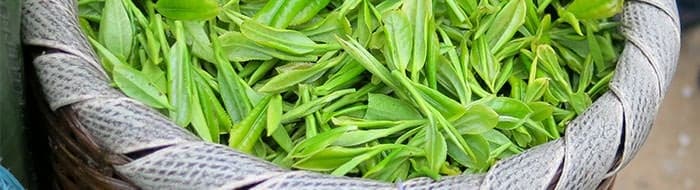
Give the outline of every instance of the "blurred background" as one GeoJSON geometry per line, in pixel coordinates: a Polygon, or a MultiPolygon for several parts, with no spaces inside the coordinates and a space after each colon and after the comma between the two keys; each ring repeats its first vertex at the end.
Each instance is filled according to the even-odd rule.
{"type": "Polygon", "coordinates": [[[682,47],[676,74],[661,106],[653,128],[646,142],[639,153],[625,169],[618,175],[614,189],[634,189],[638,190],[657,189],[692,190],[700,189],[700,167],[697,163],[700,156],[700,53],[700,0],[677,0],[683,31],[681,36],[682,40],[682,47]]]}

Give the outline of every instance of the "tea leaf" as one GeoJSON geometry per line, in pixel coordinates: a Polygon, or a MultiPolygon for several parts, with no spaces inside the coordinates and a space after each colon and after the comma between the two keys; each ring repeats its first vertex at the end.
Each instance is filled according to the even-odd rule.
{"type": "Polygon", "coordinates": [[[125,6],[122,0],[105,0],[105,5],[102,14],[102,19],[98,33],[98,38],[101,44],[105,47],[121,60],[125,60],[130,57],[133,45],[134,37],[134,30],[131,19],[128,14],[125,6]]]}
{"type": "Polygon", "coordinates": [[[168,98],[162,93],[158,90],[154,84],[149,81],[148,77],[144,75],[140,72],[125,65],[118,64],[114,66],[113,75],[113,79],[119,88],[121,90],[127,95],[149,106],[156,108],[166,108],[170,109],[172,108],[168,102],[168,98]]]}
{"type": "Polygon", "coordinates": [[[374,120],[386,120],[397,121],[419,119],[423,118],[418,111],[417,111],[409,104],[403,101],[384,95],[380,94],[376,94],[370,93],[368,97],[368,108],[364,117],[365,119],[374,120]]]}
{"type": "Polygon", "coordinates": [[[168,18],[179,20],[205,20],[213,18],[217,16],[220,12],[220,8],[216,0],[158,0],[155,7],[158,12],[168,18]]]}

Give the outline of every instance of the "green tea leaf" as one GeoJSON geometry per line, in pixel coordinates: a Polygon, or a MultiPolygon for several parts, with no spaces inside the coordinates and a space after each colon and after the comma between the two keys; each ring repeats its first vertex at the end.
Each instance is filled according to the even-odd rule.
{"type": "MultiPolygon", "coordinates": [[[[482,134],[487,141],[494,144],[499,145],[515,145],[506,135],[499,131],[495,129],[492,129],[482,134]]],[[[521,151],[523,150],[518,147],[514,146],[509,146],[511,147],[507,149],[509,150],[518,153],[523,152],[521,151]]]]}
{"type": "Polygon", "coordinates": [[[184,127],[190,123],[191,119],[190,111],[191,107],[191,99],[188,95],[190,92],[192,87],[191,72],[191,63],[185,40],[182,22],[176,21],[175,24],[175,33],[177,41],[173,46],[168,57],[167,67],[168,94],[170,102],[174,109],[170,111],[169,115],[175,122],[177,124],[184,127]]]}
{"type": "Polygon", "coordinates": [[[611,17],[622,11],[623,0],[575,0],[568,5],[566,9],[574,14],[577,18],[584,19],[598,19],[611,17]]]}
{"type": "Polygon", "coordinates": [[[309,53],[320,47],[319,45],[314,42],[302,33],[297,31],[292,30],[278,29],[257,23],[256,21],[250,20],[242,22],[241,28],[241,33],[247,38],[258,44],[278,50],[287,53],[298,55],[309,53]]]}
{"type": "Polygon", "coordinates": [[[523,100],[526,102],[531,102],[540,99],[548,88],[549,84],[549,78],[539,78],[532,81],[530,81],[527,86],[526,93],[523,100]]]}
{"type": "Polygon", "coordinates": [[[192,54],[211,63],[215,63],[214,55],[213,51],[209,37],[204,29],[204,24],[205,23],[201,22],[188,21],[184,23],[185,34],[188,40],[188,43],[191,44],[192,54]]]}
{"type": "Polygon", "coordinates": [[[475,156],[473,161],[473,167],[469,169],[479,172],[483,172],[488,169],[490,165],[488,161],[490,157],[490,152],[489,145],[486,139],[481,135],[465,135],[464,138],[471,150],[473,150],[475,156]]]}
{"type": "Polygon", "coordinates": [[[299,12],[293,18],[289,24],[293,26],[301,24],[306,22],[312,19],[322,10],[330,3],[330,0],[312,0],[299,12]]]}
{"type": "Polygon", "coordinates": [[[232,128],[230,135],[229,142],[229,146],[243,152],[250,153],[253,149],[254,146],[259,139],[266,124],[266,116],[265,111],[267,110],[268,104],[272,98],[272,96],[268,96],[258,103],[242,121],[232,128]]]}
{"type": "Polygon", "coordinates": [[[373,167],[368,170],[363,177],[368,178],[386,181],[393,181],[397,179],[405,179],[406,176],[410,167],[408,160],[409,157],[413,155],[421,155],[415,151],[409,150],[408,148],[404,148],[393,151],[381,161],[373,167]]]}
{"type": "Polygon", "coordinates": [[[118,64],[114,66],[113,75],[113,79],[119,89],[123,91],[127,95],[149,106],[156,108],[172,108],[168,102],[167,97],[157,89],[155,85],[149,81],[148,77],[143,75],[142,73],[125,65],[118,64]]]}
{"type": "Polygon", "coordinates": [[[402,72],[406,70],[410,61],[412,51],[413,41],[407,39],[413,38],[413,34],[411,26],[407,17],[404,12],[400,11],[392,11],[383,16],[384,28],[387,44],[389,48],[389,53],[395,68],[402,72]]]}
{"type": "MultiPolygon", "coordinates": [[[[191,124],[198,136],[202,138],[204,141],[211,142],[218,142],[218,133],[212,133],[208,124],[206,117],[203,112],[202,104],[200,102],[200,94],[196,91],[198,90],[194,88],[190,89],[191,107],[190,114],[191,120],[191,124]],[[213,137],[216,136],[216,138],[213,137]],[[216,139],[216,141],[213,140],[216,139]]],[[[218,129],[218,126],[215,128],[218,129]]]]}
{"type": "Polygon", "coordinates": [[[348,62],[345,62],[341,68],[336,72],[334,74],[330,75],[328,80],[322,85],[318,86],[314,89],[316,94],[321,95],[325,95],[330,93],[333,91],[351,87],[352,85],[366,79],[360,75],[365,71],[364,67],[354,60],[348,60],[348,62]]]}
{"type": "Polygon", "coordinates": [[[216,0],[158,0],[155,7],[158,12],[168,18],[179,20],[205,20],[213,18],[217,16],[220,12],[220,8],[216,0]]]}
{"type": "Polygon", "coordinates": [[[581,114],[592,104],[592,100],[591,99],[587,94],[582,92],[572,94],[568,97],[570,97],[569,102],[572,107],[577,114],[581,114]]]}
{"type": "Polygon", "coordinates": [[[466,112],[466,108],[457,102],[450,98],[444,95],[438,91],[416,83],[412,83],[414,88],[418,90],[421,96],[425,101],[439,112],[443,116],[447,119],[451,121],[455,120],[460,117],[466,112]]]}
{"type": "Polygon", "coordinates": [[[342,176],[346,174],[356,167],[361,163],[371,158],[384,151],[391,149],[401,148],[402,146],[391,144],[384,144],[382,145],[378,145],[373,147],[370,151],[355,157],[350,160],[337,168],[331,173],[331,175],[342,176]]]}
{"type": "Polygon", "coordinates": [[[247,38],[238,32],[227,32],[219,37],[218,39],[221,43],[224,52],[229,60],[241,62],[253,60],[268,60],[273,58],[278,58],[282,60],[293,61],[315,61],[318,56],[308,55],[299,56],[297,55],[293,55],[273,49],[266,48],[247,38]]]}
{"type": "Polygon", "coordinates": [[[281,73],[277,76],[273,77],[263,86],[258,91],[265,92],[279,92],[309,79],[315,76],[319,73],[331,68],[342,62],[346,57],[344,53],[343,55],[336,57],[332,59],[320,62],[316,64],[311,67],[293,70],[281,73]]]}
{"type": "Polygon", "coordinates": [[[593,80],[594,66],[592,58],[592,56],[588,56],[584,62],[584,66],[579,79],[578,88],[576,92],[581,92],[585,91],[592,82],[593,80]]]}
{"type": "Polygon", "coordinates": [[[291,152],[294,145],[293,144],[292,140],[287,131],[284,127],[280,127],[280,128],[275,130],[272,134],[272,137],[283,150],[287,152],[291,152]]]}
{"type": "Polygon", "coordinates": [[[389,120],[393,121],[410,120],[420,119],[423,118],[419,112],[414,109],[411,105],[401,100],[397,99],[384,95],[380,94],[376,94],[370,93],[368,96],[368,108],[364,118],[371,120],[389,120]]]}
{"type": "Polygon", "coordinates": [[[476,44],[472,48],[470,63],[478,75],[486,84],[486,86],[491,93],[495,93],[495,83],[498,73],[500,69],[500,64],[495,63],[493,55],[490,49],[487,44],[487,42],[484,38],[480,38],[472,42],[476,44]]]}
{"type": "Polygon", "coordinates": [[[526,8],[525,0],[511,0],[495,15],[494,19],[484,37],[488,42],[491,52],[496,52],[500,50],[503,45],[504,45],[513,38],[513,36],[517,31],[525,22],[526,11],[527,7],[526,8]]]}
{"type": "Polygon", "coordinates": [[[438,171],[445,161],[447,156],[447,147],[446,142],[444,138],[437,128],[436,123],[432,122],[427,126],[425,127],[426,139],[425,147],[426,157],[428,161],[428,167],[433,171],[438,171]]]}
{"type": "Polygon", "coordinates": [[[252,108],[252,104],[257,102],[252,101],[253,97],[249,95],[245,86],[245,82],[240,77],[234,70],[230,62],[223,57],[223,48],[218,41],[214,40],[212,45],[213,46],[217,70],[217,81],[220,87],[220,94],[222,98],[223,104],[231,119],[234,123],[242,120],[252,108]]]}
{"type": "Polygon", "coordinates": [[[277,94],[273,95],[268,105],[267,112],[267,136],[271,136],[281,125],[281,120],[283,113],[283,103],[281,95],[277,94]]]}
{"type": "Polygon", "coordinates": [[[343,48],[348,53],[364,67],[375,76],[379,78],[390,87],[395,87],[398,85],[397,82],[392,79],[391,74],[387,68],[382,65],[379,61],[360,45],[356,40],[350,39],[350,41],[346,41],[337,36],[337,39],[340,43],[343,48]]]}
{"type": "Polygon", "coordinates": [[[324,148],[315,152],[314,154],[295,163],[292,167],[306,170],[317,171],[330,171],[335,169],[348,162],[354,158],[367,152],[373,150],[370,148],[349,148],[333,146],[332,147],[324,148]]]}
{"type": "Polygon", "coordinates": [[[350,130],[356,129],[357,127],[347,126],[345,127],[340,127],[324,132],[312,137],[303,140],[296,145],[289,154],[291,158],[306,158],[315,154],[321,151],[330,145],[338,139],[344,133],[350,130]]]}
{"type": "Polygon", "coordinates": [[[399,121],[379,120],[369,120],[352,117],[344,116],[340,116],[338,117],[334,117],[331,119],[333,124],[339,126],[354,126],[363,129],[374,129],[381,128],[383,129],[399,125],[405,125],[414,126],[423,124],[426,121],[422,120],[403,120],[399,121]]]}
{"type": "Polygon", "coordinates": [[[337,140],[332,144],[339,146],[354,146],[362,144],[395,134],[401,131],[417,126],[416,123],[406,123],[398,125],[388,128],[384,129],[362,130],[353,130],[349,131],[344,134],[337,140]]]}
{"type": "Polygon", "coordinates": [[[529,102],[528,105],[533,111],[531,118],[534,121],[541,121],[547,119],[547,118],[552,116],[553,112],[553,108],[550,104],[543,102],[529,102]]]}
{"type": "Polygon", "coordinates": [[[347,89],[345,90],[340,90],[323,97],[315,99],[297,106],[293,109],[286,112],[282,117],[282,123],[286,123],[300,118],[311,114],[323,108],[323,106],[345,95],[355,92],[355,89],[347,89]]]}
{"type": "Polygon", "coordinates": [[[402,9],[406,14],[410,23],[412,23],[413,29],[412,28],[413,34],[413,52],[409,68],[412,73],[412,79],[417,81],[418,74],[425,63],[428,50],[428,36],[430,35],[428,31],[428,24],[433,18],[432,5],[431,1],[419,0],[409,0],[404,2],[402,9]]]}
{"type": "Polygon", "coordinates": [[[499,114],[499,122],[497,126],[499,129],[510,130],[517,128],[523,124],[531,115],[533,112],[526,104],[519,100],[510,98],[502,97],[498,97],[485,103],[495,111],[495,112],[499,114]]]}
{"type": "Polygon", "coordinates": [[[131,54],[134,41],[134,29],[132,23],[125,6],[121,0],[105,0],[105,5],[102,14],[102,19],[98,34],[98,38],[101,44],[105,47],[121,60],[125,60],[129,58],[131,54]]]}
{"type": "Polygon", "coordinates": [[[498,123],[498,114],[494,110],[487,106],[482,104],[475,104],[468,107],[464,115],[454,122],[452,124],[456,127],[460,134],[481,134],[496,127],[498,123]]]}
{"type": "Polygon", "coordinates": [[[193,73],[193,78],[194,78],[201,108],[206,124],[209,128],[208,130],[213,142],[219,142],[220,130],[228,131],[232,125],[233,125],[223,107],[214,93],[211,87],[207,83],[204,78],[201,74],[193,73]]]}
{"type": "Polygon", "coordinates": [[[267,1],[263,7],[256,12],[253,18],[256,21],[262,24],[266,25],[270,25],[275,17],[276,17],[279,11],[284,5],[286,1],[287,0],[274,0],[272,1],[267,1]]]}
{"type": "Polygon", "coordinates": [[[301,29],[300,32],[307,36],[311,39],[315,41],[322,42],[329,44],[337,43],[335,37],[336,36],[341,36],[350,35],[352,32],[352,27],[347,18],[340,15],[339,12],[332,12],[322,21],[317,24],[301,29]]]}
{"type": "Polygon", "coordinates": [[[286,0],[282,8],[279,9],[270,24],[270,26],[277,28],[286,28],[296,17],[301,11],[310,6],[313,1],[305,0],[286,0]]]}
{"type": "Polygon", "coordinates": [[[513,138],[518,146],[523,147],[527,147],[528,145],[533,139],[532,137],[525,128],[518,128],[512,131],[513,138]]]}

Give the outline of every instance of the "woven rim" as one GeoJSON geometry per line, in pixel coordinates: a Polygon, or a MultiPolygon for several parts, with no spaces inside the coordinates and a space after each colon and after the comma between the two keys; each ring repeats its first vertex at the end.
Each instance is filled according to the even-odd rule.
{"type": "Polygon", "coordinates": [[[28,98],[32,102],[30,107],[36,111],[32,112],[40,115],[37,121],[33,121],[41,131],[45,131],[48,136],[49,165],[51,168],[44,171],[51,173],[51,177],[50,184],[43,184],[42,187],[50,187],[56,189],[138,189],[136,186],[115,172],[112,165],[120,165],[128,162],[132,159],[116,154],[111,154],[102,150],[91,136],[85,132],[83,127],[75,116],[74,111],[69,107],[64,107],[54,111],[50,109],[44,97],[34,69],[31,64],[27,66],[26,80],[28,84],[29,93],[28,98]]]}
{"type": "Polygon", "coordinates": [[[674,74],[680,48],[680,32],[676,7],[674,0],[631,0],[626,2],[621,18],[621,31],[627,40],[608,92],[601,97],[585,112],[570,123],[563,138],[535,147],[521,154],[500,161],[485,174],[446,177],[437,182],[423,177],[395,184],[345,177],[337,177],[309,172],[284,170],[267,162],[235,151],[225,146],[203,142],[156,111],[128,98],[109,86],[98,60],[79,28],[76,19],[75,2],[71,0],[26,0],[23,9],[23,43],[44,49],[33,61],[43,93],[50,107],[68,127],[50,129],[51,137],[58,146],[67,145],[65,149],[58,149],[65,155],[57,155],[57,162],[91,168],[98,171],[104,166],[112,166],[115,172],[69,173],[65,178],[87,183],[105,182],[116,188],[129,188],[132,183],[143,189],[209,189],[213,188],[308,189],[328,188],[339,189],[397,189],[451,188],[468,189],[588,189],[609,187],[618,171],[629,163],[646,139],[661,101],[674,74]]]}

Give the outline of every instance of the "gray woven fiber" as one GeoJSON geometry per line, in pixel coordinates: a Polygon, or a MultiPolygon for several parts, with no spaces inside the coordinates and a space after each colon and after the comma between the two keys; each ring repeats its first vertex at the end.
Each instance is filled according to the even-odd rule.
{"type": "Polygon", "coordinates": [[[564,157],[564,144],[562,138],[554,141],[535,147],[523,153],[501,161],[494,165],[487,174],[481,186],[481,189],[510,189],[519,190],[546,189],[555,178],[564,157]]]}
{"type": "MultiPolygon", "coordinates": [[[[356,178],[332,176],[318,173],[302,171],[289,171],[282,175],[267,180],[251,188],[255,190],[272,189],[282,189],[305,190],[370,190],[368,189],[377,190],[395,189],[396,185],[387,183],[356,178]]],[[[227,186],[223,189],[232,189],[227,186]]]]}
{"type": "Polygon", "coordinates": [[[105,73],[76,22],[75,3],[71,0],[26,0],[23,9],[23,41],[25,45],[36,46],[55,51],[37,57],[33,62],[37,70],[46,97],[53,110],[69,105],[76,110],[79,120],[102,148],[113,153],[127,154],[147,150],[158,150],[124,165],[114,167],[129,180],[145,189],[232,189],[242,187],[257,189],[519,189],[598,189],[602,181],[611,178],[634,157],[646,139],[661,101],[675,72],[680,46],[680,32],[675,0],[627,0],[621,18],[621,30],[627,41],[608,92],[599,99],[584,113],[571,122],[563,138],[531,149],[521,154],[500,161],[486,174],[446,177],[439,181],[426,178],[418,178],[395,184],[372,181],[357,178],[337,177],[310,172],[285,170],[259,159],[240,153],[221,145],[202,142],[191,134],[171,122],[160,113],[126,97],[108,85],[105,73]]]}
{"type": "Polygon", "coordinates": [[[284,171],[276,166],[263,160],[234,151],[225,146],[200,142],[192,142],[171,146],[124,165],[114,167],[124,175],[133,180],[136,184],[145,189],[212,189],[225,186],[229,189],[234,189],[265,180],[272,177],[282,175],[284,171]]]}
{"type": "Polygon", "coordinates": [[[484,175],[466,175],[462,176],[454,176],[446,177],[442,178],[439,182],[436,182],[430,178],[424,177],[417,178],[398,184],[399,189],[425,190],[434,189],[478,189],[484,178],[484,175]]]}

